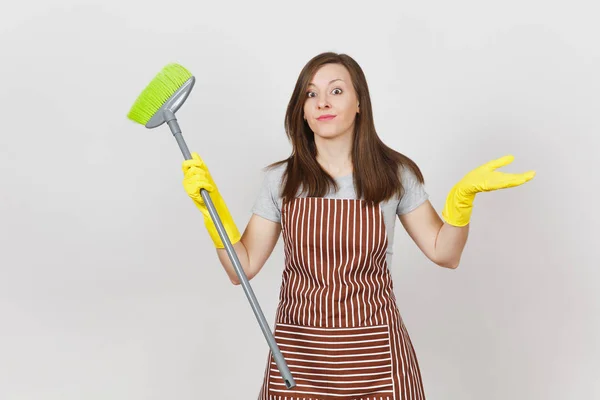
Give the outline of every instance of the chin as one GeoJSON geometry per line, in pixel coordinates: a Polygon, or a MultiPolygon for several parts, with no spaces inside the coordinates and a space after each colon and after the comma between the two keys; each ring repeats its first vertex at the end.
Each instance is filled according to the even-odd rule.
{"type": "Polygon", "coordinates": [[[335,137],[340,135],[343,131],[334,127],[327,127],[326,129],[322,129],[322,126],[321,129],[317,130],[313,130],[313,132],[317,135],[321,137],[335,137]]]}
{"type": "Polygon", "coordinates": [[[317,132],[319,133],[315,133],[315,135],[323,139],[332,139],[340,136],[341,134],[338,132],[317,132]]]}

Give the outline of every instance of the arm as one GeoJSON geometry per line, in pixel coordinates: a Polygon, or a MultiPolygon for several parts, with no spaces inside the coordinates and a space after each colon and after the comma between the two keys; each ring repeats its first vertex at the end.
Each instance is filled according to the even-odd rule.
{"type": "MultiPolygon", "coordinates": [[[[269,220],[254,214],[253,214],[241,238],[241,240],[233,245],[234,249],[237,254],[243,269],[248,279],[251,280],[260,271],[271,254],[277,242],[281,232],[281,224],[269,220]]],[[[241,284],[225,248],[217,248],[217,252],[219,259],[232,283],[236,285],[241,284]]]]}
{"type": "Polygon", "coordinates": [[[418,247],[425,255],[429,259],[436,264],[442,267],[453,269],[457,268],[468,237],[468,225],[461,227],[456,227],[442,221],[442,220],[428,200],[421,205],[409,213],[399,216],[401,222],[408,234],[418,247]]]}
{"type": "Polygon", "coordinates": [[[457,268],[468,237],[469,226],[474,199],[477,193],[509,188],[521,185],[532,179],[535,175],[535,170],[520,174],[507,174],[495,170],[512,162],[513,156],[508,155],[488,162],[476,168],[464,176],[449,192],[446,201],[442,214],[443,221],[434,209],[428,200],[414,210],[399,217],[408,234],[428,258],[438,265],[453,269],[457,268]]]}
{"type": "Polygon", "coordinates": [[[186,192],[203,215],[206,228],[215,246],[218,257],[232,283],[237,285],[241,283],[207,208],[200,194],[200,188],[208,191],[227,234],[239,259],[242,268],[248,280],[252,279],[261,269],[272,252],[281,232],[281,224],[253,214],[242,236],[241,235],[223,198],[205,163],[195,151],[191,159],[183,162],[182,167],[184,174],[183,185],[186,192]]]}

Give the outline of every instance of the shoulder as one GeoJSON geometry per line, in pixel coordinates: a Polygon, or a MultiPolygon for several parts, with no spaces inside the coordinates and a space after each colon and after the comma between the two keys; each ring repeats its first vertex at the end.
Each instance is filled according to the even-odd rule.
{"type": "Polygon", "coordinates": [[[262,183],[263,191],[267,191],[275,201],[279,199],[281,192],[283,184],[283,180],[285,173],[287,169],[287,162],[280,162],[282,163],[271,164],[267,166],[262,169],[262,176],[263,178],[262,183]]]}
{"type": "Polygon", "coordinates": [[[396,211],[397,215],[403,215],[415,209],[429,199],[429,197],[424,184],[424,178],[420,169],[415,163],[400,165],[399,175],[400,174],[402,189],[402,193],[397,203],[397,207],[396,211]]]}
{"type": "Polygon", "coordinates": [[[415,169],[409,165],[400,165],[398,171],[401,181],[403,185],[412,184],[419,181],[419,177],[421,174],[420,170],[415,171],[415,169]]]}
{"type": "Polygon", "coordinates": [[[262,183],[256,200],[253,207],[252,212],[262,217],[275,222],[280,222],[282,202],[280,194],[281,190],[281,180],[286,168],[285,162],[283,165],[270,165],[262,169],[263,174],[262,183]]]}
{"type": "Polygon", "coordinates": [[[287,162],[281,162],[276,164],[272,164],[264,168],[265,174],[268,177],[272,179],[281,179],[283,176],[287,168],[287,162]]]}
{"type": "Polygon", "coordinates": [[[412,189],[422,187],[425,183],[425,179],[421,170],[417,163],[411,158],[401,153],[396,152],[396,162],[394,166],[396,168],[395,172],[398,179],[397,183],[400,187],[397,193],[400,198],[408,191],[409,193],[412,189]]]}
{"type": "Polygon", "coordinates": [[[265,181],[269,183],[270,185],[279,186],[282,184],[283,178],[287,169],[287,161],[279,164],[274,165],[270,165],[264,168],[264,175],[265,181]]]}

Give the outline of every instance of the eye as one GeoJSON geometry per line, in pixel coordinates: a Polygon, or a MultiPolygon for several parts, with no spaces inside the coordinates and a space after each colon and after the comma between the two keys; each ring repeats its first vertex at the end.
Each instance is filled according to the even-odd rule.
{"type": "Polygon", "coordinates": [[[343,93],[342,92],[342,90],[338,88],[335,89],[331,92],[335,94],[334,92],[337,91],[339,91],[338,95],[339,94],[343,93]]]}
{"type": "Polygon", "coordinates": [[[307,92],[307,94],[306,94],[308,98],[315,97],[310,95],[315,93],[313,92],[307,92]]]}

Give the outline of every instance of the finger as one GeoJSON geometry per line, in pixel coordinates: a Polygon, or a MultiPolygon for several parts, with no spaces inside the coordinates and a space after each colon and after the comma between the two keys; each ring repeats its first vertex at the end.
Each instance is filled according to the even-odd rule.
{"type": "Polygon", "coordinates": [[[488,162],[483,166],[491,170],[494,170],[507,165],[511,163],[514,160],[514,156],[510,154],[504,156],[488,162]]]}
{"type": "Polygon", "coordinates": [[[182,165],[182,169],[184,172],[188,169],[192,167],[196,167],[201,168],[205,166],[204,162],[197,153],[196,154],[195,152],[191,154],[192,158],[187,160],[183,161],[182,165]]]}
{"type": "Polygon", "coordinates": [[[536,173],[533,169],[524,173],[518,174],[515,177],[516,182],[520,185],[525,183],[531,180],[535,177],[536,173]]]}
{"type": "Polygon", "coordinates": [[[184,185],[187,191],[194,195],[199,195],[199,190],[204,189],[212,193],[215,189],[211,182],[206,179],[206,175],[200,170],[191,167],[184,177],[184,185]]]}
{"type": "Polygon", "coordinates": [[[501,178],[494,189],[512,188],[511,187],[519,186],[531,180],[535,175],[535,171],[529,171],[524,173],[516,174],[503,173],[501,178]]]}
{"type": "Polygon", "coordinates": [[[184,178],[187,179],[195,179],[199,181],[205,182],[209,183],[209,177],[208,173],[205,168],[200,168],[196,166],[192,166],[186,170],[184,174],[184,178]]]}

